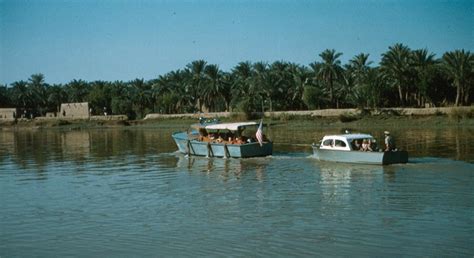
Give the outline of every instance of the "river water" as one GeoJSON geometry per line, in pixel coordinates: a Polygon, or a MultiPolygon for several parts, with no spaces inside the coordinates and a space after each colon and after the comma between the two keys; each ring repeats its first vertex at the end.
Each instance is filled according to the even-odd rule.
{"type": "MultiPolygon", "coordinates": [[[[399,146],[410,152],[410,164],[385,166],[353,165],[319,162],[312,158],[309,144],[328,132],[288,126],[272,127],[267,133],[275,140],[274,155],[266,158],[232,159],[186,157],[178,153],[169,134],[176,128],[130,128],[75,130],[38,130],[0,131],[0,257],[36,256],[41,257],[79,256],[83,257],[190,256],[357,256],[473,257],[474,253],[474,137],[473,128],[419,129],[392,131],[399,146]]],[[[380,138],[380,132],[369,132],[380,138]]]]}

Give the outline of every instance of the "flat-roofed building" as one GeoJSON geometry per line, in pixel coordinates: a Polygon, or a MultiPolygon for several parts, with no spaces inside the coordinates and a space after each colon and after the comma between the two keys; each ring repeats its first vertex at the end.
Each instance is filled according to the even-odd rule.
{"type": "Polygon", "coordinates": [[[0,108],[0,119],[3,120],[14,120],[17,116],[17,109],[15,108],[0,108]]]}
{"type": "Polygon", "coordinates": [[[61,104],[59,117],[61,118],[80,119],[90,119],[89,106],[88,102],[84,102],[82,103],[65,103],[61,104]]]}

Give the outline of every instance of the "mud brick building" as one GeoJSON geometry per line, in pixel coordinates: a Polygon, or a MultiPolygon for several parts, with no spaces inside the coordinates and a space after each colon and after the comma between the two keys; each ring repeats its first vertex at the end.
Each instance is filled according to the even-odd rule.
{"type": "Polygon", "coordinates": [[[61,104],[60,111],[58,117],[62,118],[75,119],[89,119],[90,117],[89,108],[89,104],[88,102],[85,102],[81,103],[65,103],[61,104]]]}

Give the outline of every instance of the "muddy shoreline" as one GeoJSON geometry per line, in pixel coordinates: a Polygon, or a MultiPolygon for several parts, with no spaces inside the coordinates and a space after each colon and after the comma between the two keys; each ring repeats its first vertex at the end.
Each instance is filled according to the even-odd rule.
{"type": "Polygon", "coordinates": [[[408,108],[402,109],[398,108],[386,109],[341,109],[302,111],[268,112],[249,115],[241,113],[231,113],[227,112],[215,113],[187,114],[174,114],[170,115],[156,114],[149,114],[143,120],[105,119],[80,119],[68,120],[57,118],[51,118],[7,120],[0,120],[0,130],[33,129],[53,128],[76,129],[119,127],[183,127],[196,122],[199,117],[218,118],[222,121],[260,120],[263,114],[264,122],[270,125],[292,123],[296,125],[322,127],[362,127],[373,126],[388,127],[392,126],[399,127],[432,127],[455,126],[474,126],[474,107],[456,107],[454,108],[428,108],[418,109],[408,108]]]}

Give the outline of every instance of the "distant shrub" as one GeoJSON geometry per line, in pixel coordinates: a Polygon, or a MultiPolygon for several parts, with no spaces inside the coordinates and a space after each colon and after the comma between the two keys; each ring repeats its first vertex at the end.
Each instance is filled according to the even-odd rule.
{"type": "Polygon", "coordinates": [[[344,113],[340,115],[339,116],[339,120],[344,123],[355,121],[360,119],[361,118],[357,115],[352,114],[348,113],[344,113]]]}
{"type": "Polygon", "coordinates": [[[360,114],[360,116],[370,116],[372,113],[370,109],[365,108],[361,108],[360,110],[359,108],[360,114]]]}
{"type": "Polygon", "coordinates": [[[279,115],[279,120],[282,121],[288,121],[293,120],[295,119],[295,115],[289,114],[287,113],[283,113],[279,115]]]}
{"type": "Polygon", "coordinates": [[[455,108],[452,108],[448,114],[448,115],[450,118],[460,120],[460,119],[473,118],[474,116],[474,108],[472,108],[472,107],[468,109],[459,108],[453,107],[455,108]]]}
{"type": "Polygon", "coordinates": [[[232,112],[230,115],[230,119],[233,121],[244,121],[249,120],[249,113],[241,112],[232,112]]]}
{"type": "Polygon", "coordinates": [[[401,115],[400,111],[392,109],[383,109],[379,111],[379,114],[383,116],[399,116],[401,115]]]}

